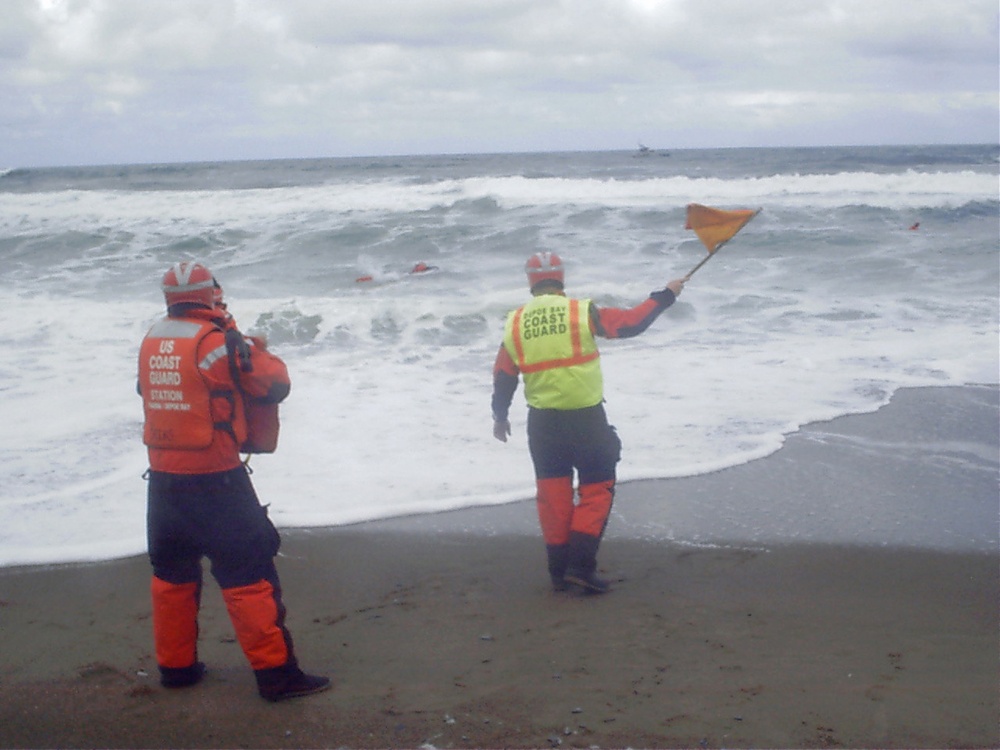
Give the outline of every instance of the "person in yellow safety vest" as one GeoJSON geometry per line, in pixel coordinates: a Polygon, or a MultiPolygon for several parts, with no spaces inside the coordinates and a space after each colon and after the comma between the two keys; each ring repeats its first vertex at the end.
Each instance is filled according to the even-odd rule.
{"type": "Polygon", "coordinates": [[[504,338],[494,362],[492,404],[494,438],[505,443],[511,432],[508,411],[521,376],[528,408],[527,435],[536,478],[537,508],[547,552],[548,568],[554,591],[565,591],[572,584],[591,594],[607,592],[610,584],[596,575],[598,549],[611,511],[621,444],[615,428],[608,423],[604,408],[603,382],[595,337],[626,338],[641,334],[680,294],[687,279],[675,279],[633,309],[599,308],[589,300],[565,297],[563,263],[555,252],[539,252],[530,257],[525,266],[533,299],[507,316],[504,338]],[[578,499],[574,501],[573,470],[578,474],[578,499]]]}

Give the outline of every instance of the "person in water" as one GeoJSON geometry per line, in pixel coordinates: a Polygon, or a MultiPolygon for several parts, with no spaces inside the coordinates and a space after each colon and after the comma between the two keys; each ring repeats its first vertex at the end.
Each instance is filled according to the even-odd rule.
{"type": "MultiPolygon", "coordinates": [[[[407,275],[415,275],[438,270],[438,267],[433,265],[429,265],[422,261],[415,263],[407,273],[407,275]]],[[[374,274],[365,274],[355,279],[356,283],[373,282],[377,279],[374,274]]],[[[394,280],[391,276],[389,280],[394,280]]]]}

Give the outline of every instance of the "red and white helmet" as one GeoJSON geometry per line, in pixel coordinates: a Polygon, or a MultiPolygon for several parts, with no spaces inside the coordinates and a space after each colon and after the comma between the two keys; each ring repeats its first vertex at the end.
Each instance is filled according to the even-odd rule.
{"type": "Polygon", "coordinates": [[[525,269],[528,277],[529,287],[533,289],[537,284],[543,281],[557,281],[561,287],[564,281],[564,275],[562,263],[560,258],[555,252],[537,252],[528,259],[525,265],[525,269]]]}
{"type": "Polygon", "coordinates": [[[163,275],[162,286],[167,306],[183,303],[192,303],[211,308],[215,305],[215,280],[209,269],[200,263],[192,261],[183,261],[175,264],[163,275]]]}

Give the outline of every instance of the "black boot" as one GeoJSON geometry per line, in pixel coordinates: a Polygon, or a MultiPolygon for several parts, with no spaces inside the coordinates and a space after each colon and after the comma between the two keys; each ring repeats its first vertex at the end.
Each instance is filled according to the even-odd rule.
{"type": "Polygon", "coordinates": [[[260,696],[271,702],[276,702],[292,698],[305,696],[324,691],[330,688],[330,679],[325,677],[306,674],[294,664],[290,664],[283,667],[255,671],[260,696]]]}
{"type": "Polygon", "coordinates": [[[600,542],[600,538],[579,532],[571,532],[568,548],[568,565],[564,578],[566,582],[580,586],[586,594],[599,594],[607,592],[610,588],[608,582],[597,577],[595,573],[597,567],[596,556],[600,542]]]}
{"type": "Polygon", "coordinates": [[[569,554],[569,548],[567,544],[561,544],[559,545],[546,545],[548,564],[548,569],[554,591],[560,592],[567,590],[567,585],[564,577],[566,572],[569,554]]]}
{"type": "Polygon", "coordinates": [[[206,671],[205,664],[199,661],[188,667],[178,668],[159,667],[161,678],[161,685],[167,688],[182,688],[192,686],[201,681],[206,671]]]}

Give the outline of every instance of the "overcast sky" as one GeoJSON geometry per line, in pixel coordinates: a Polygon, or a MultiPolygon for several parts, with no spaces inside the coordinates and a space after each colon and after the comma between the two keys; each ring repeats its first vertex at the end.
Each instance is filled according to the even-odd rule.
{"type": "Polygon", "coordinates": [[[633,149],[640,141],[652,148],[927,143],[996,143],[1000,138],[997,0],[3,0],[0,15],[0,167],[400,154],[633,149]]]}

